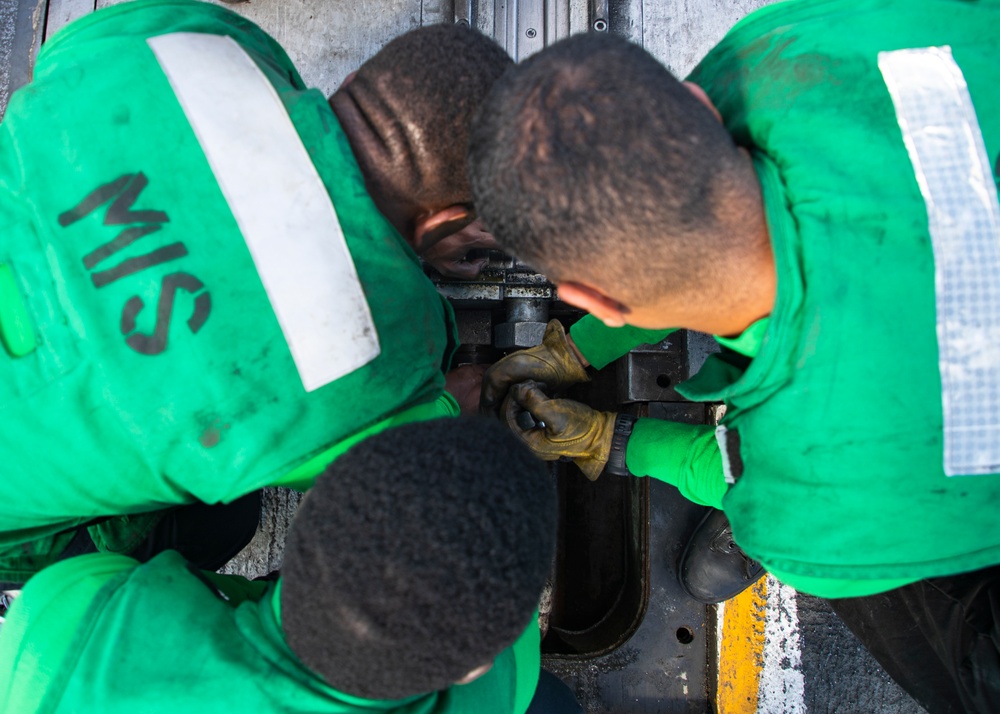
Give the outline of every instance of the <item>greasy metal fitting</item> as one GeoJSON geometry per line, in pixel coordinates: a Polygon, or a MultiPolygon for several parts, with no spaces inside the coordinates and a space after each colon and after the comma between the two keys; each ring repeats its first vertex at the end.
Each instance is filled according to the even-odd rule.
{"type": "Polygon", "coordinates": [[[506,322],[496,326],[494,332],[494,343],[497,348],[503,350],[531,347],[541,344],[543,336],[549,317],[550,300],[546,298],[510,298],[505,299],[506,322]]]}

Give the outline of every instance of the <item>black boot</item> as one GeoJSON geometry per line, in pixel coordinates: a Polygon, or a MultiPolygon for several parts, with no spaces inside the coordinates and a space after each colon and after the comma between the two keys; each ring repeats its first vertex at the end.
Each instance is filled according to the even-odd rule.
{"type": "Polygon", "coordinates": [[[751,559],[734,541],[730,524],[722,511],[712,508],[695,529],[681,557],[678,572],[680,583],[684,589],[693,599],[706,604],[716,604],[732,598],[755,583],[765,572],[760,563],[751,559]]]}

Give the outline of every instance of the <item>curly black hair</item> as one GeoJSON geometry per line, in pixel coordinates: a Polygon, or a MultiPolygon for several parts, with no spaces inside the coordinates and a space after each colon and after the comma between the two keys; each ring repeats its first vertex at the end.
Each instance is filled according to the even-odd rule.
{"type": "Polygon", "coordinates": [[[728,236],[718,230],[717,215],[731,201],[731,180],[755,182],[724,126],[666,68],[640,46],[606,33],[586,33],[561,40],[508,71],[494,86],[472,129],[469,162],[474,198],[480,215],[501,246],[558,282],[566,265],[587,266],[604,274],[610,267],[629,277],[620,290],[633,293],[636,304],[665,285],[682,286],[704,278],[705,268],[729,251],[728,236]]]}
{"type": "Polygon", "coordinates": [[[394,158],[393,189],[418,202],[441,205],[470,202],[472,194],[464,165],[473,117],[494,83],[514,62],[496,42],[478,31],[452,23],[419,27],[395,38],[359,68],[348,90],[388,154],[394,158]]]}
{"type": "Polygon", "coordinates": [[[296,515],[288,538],[282,572],[281,610],[284,635],[298,658],[340,692],[371,699],[397,699],[446,688],[511,645],[529,624],[554,557],[557,510],[555,489],[544,465],[525,449],[509,431],[490,419],[441,419],[394,428],[364,440],[335,461],[318,480],[296,515]]]}

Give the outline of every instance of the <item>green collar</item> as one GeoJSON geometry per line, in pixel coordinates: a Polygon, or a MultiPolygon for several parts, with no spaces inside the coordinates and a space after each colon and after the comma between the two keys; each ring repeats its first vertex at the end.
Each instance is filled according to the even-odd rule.
{"type": "Polygon", "coordinates": [[[751,358],[756,357],[762,345],[765,333],[770,322],[770,317],[766,316],[753,323],[737,336],[729,337],[713,336],[720,345],[751,358]]]}

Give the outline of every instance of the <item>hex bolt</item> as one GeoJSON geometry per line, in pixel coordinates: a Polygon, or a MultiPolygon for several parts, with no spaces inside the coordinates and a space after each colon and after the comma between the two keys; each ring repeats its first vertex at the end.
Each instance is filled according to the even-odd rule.
{"type": "Polygon", "coordinates": [[[494,347],[503,350],[530,347],[540,344],[548,321],[550,301],[545,298],[507,298],[505,302],[506,314],[506,322],[495,326],[494,331],[494,347]]]}

